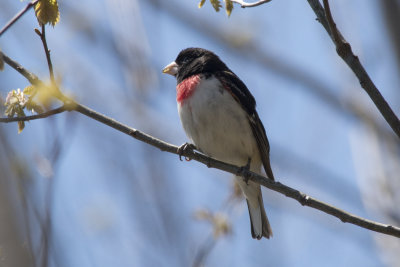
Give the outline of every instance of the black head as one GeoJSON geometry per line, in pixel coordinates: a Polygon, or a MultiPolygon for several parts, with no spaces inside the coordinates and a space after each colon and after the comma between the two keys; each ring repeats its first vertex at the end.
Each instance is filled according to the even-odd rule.
{"type": "Polygon", "coordinates": [[[179,83],[186,78],[196,74],[201,74],[212,73],[218,71],[224,71],[229,70],[227,66],[223,63],[217,55],[210,51],[205,49],[199,48],[188,48],[181,51],[174,62],[177,64],[177,71],[176,76],[178,83],[179,83]]]}

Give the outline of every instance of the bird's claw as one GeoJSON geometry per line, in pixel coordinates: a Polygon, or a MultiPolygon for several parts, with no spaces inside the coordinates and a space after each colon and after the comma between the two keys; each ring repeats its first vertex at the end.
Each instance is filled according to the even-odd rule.
{"type": "MultiPolygon", "coordinates": [[[[192,144],[188,143],[186,143],[182,144],[177,150],[177,154],[178,153],[180,161],[182,161],[182,159],[183,153],[189,150],[194,151],[192,150],[196,149],[196,146],[192,144]]],[[[191,159],[184,158],[188,161],[191,159]]]]}
{"type": "Polygon", "coordinates": [[[248,185],[249,178],[248,171],[250,171],[250,168],[251,158],[248,158],[248,161],[246,165],[239,168],[238,172],[237,173],[238,176],[242,176],[247,185],[248,185]]]}

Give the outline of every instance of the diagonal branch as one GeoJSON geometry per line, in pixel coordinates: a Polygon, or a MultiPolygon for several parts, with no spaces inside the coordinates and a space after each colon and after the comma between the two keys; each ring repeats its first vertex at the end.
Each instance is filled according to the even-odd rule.
{"type": "Polygon", "coordinates": [[[253,7],[268,3],[269,2],[273,0],[262,0],[252,3],[248,3],[244,1],[240,0],[232,0],[232,2],[236,3],[241,5],[242,8],[251,7],[253,7]]]}
{"type": "Polygon", "coordinates": [[[331,13],[328,0],[323,0],[325,9],[320,4],[319,0],[307,0],[309,4],[316,14],[318,19],[330,36],[336,47],[336,50],[338,54],[350,68],[359,80],[361,87],[365,90],[380,112],[397,136],[400,138],[400,121],[371,79],[358,58],[353,52],[351,46],[344,38],[337,28],[331,13]]]}
{"type": "MultiPolygon", "coordinates": [[[[132,128],[76,102],[68,98],[69,109],[73,110],[98,121],[134,138],[164,151],[189,158],[197,161],[205,165],[210,168],[215,168],[237,175],[241,175],[246,179],[250,180],[298,201],[301,205],[310,207],[339,218],[342,222],[354,224],[363,228],[400,238],[400,228],[394,226],[376,222],[360,217],[344,211],[331,205],[309,196],[295,189],[252,172],[240,167],[219,161],[192,150],[188,149],[178,153],[178,147],[163,141],[136,129],[132,128]]],[[[34,81],[42,83],[36,76],[21,66],[16,62],[7,57],[2,53],[7,59],[6,63],[14,68],[30,81],[34,77],[34,81]]]]}
{"type": "Polygon", "coordinates": [[[0,56],[3,58],[4,62],[14,69],[27,79],[32,85],[42,86],[45,84],[41,81],[40,81],[36,75],[28,71],[17,62],[13,60],[6,55],[2,52],[0,50],[0,56]]]}
{"type": "Polygon", "coordinates": [[[32,7],[39,1],[37,0],[35,0],[27,4],[25,8],[24,8],[11,19],[0,31],[0,36],[5,32],[17,21],[32,7]]]}

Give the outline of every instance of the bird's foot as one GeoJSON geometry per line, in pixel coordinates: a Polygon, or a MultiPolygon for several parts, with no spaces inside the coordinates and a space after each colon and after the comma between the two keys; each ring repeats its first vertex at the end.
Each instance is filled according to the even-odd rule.
{"type": "Polygon", "coordinates": [[[237,173],[238,176],[242,176],[247,185],[248,185],[249,177],[248,171],[250,171],[250,168],[251,158],[248,158],[247,164],[244,166],[240,167],[237,173]]]}
{"type": "MultiPolygon", "coordinates": [[[[184,152],[188,151],[192,151],[197,148],[196,147],[194,144],[187,143],[185,143],[181,145],[177,150],[177,152],[179,156],[180,161],[182,161],[182,156],[184,152]]],[[[185,158],[188,162],[190,159],[189,159],[185,157],[185,158]]]]}

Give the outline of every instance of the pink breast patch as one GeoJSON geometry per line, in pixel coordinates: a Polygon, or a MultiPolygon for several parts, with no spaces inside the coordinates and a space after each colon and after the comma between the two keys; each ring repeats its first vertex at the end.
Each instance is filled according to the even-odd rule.
{"type": "Polygon", "coordinates": [[[200,81],[200,76],[198,75],[194,75],[187,78],[178,84],[176,88],[177,92],[177,102],[179,103],[191,96],[194,92],[196,88],[200,81]]]}

